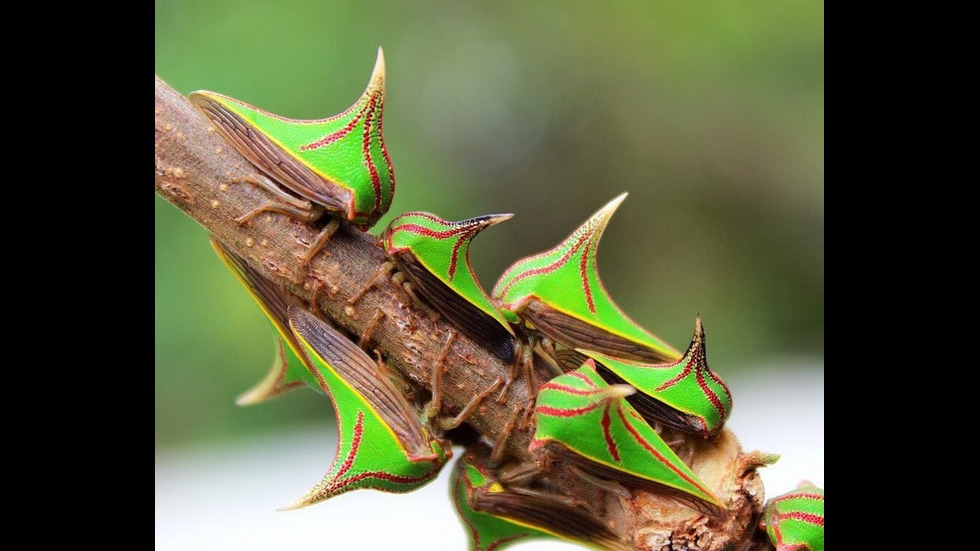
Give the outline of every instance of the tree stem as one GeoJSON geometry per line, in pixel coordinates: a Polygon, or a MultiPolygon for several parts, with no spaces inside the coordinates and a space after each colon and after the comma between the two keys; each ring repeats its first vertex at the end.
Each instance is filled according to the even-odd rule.
{"type": "MultiPolygon", "coordinates": [[[[264,213],[241,225],[234,219],[274,200],[252,183],[257,170],[211,128],[210,123],[181,95],[156,76],[155,93],[155,191],[212,233],[215,237],[261,273],[306,304],[314,303],[320,314],[359,341],[368,325],[372,325],[367,344],[380,352],[389,366],[403,374],[414,388],[431,391],[432,367],[437,366],[452,327],[442,319],[433,321],[424,311],[408,303],[389,278],[380,277],[352,305],[348,303],[388,259],[374,237],[342,222],[340,230],[328,240],[321,253],[300,269],[301,260],[321,228],[275,212],[264,213]]],[[[614,531],[641,549],[693,549],[720,550],[733,543],[738,550],[761,549],[769,547],[755,526],[762,508],[763,488],[756,471],[761,454],[743,454],[736,438],[728,430],[706,442],[697,437],[687,439],[692,469],[724,502],[729,511],[722,519],[710,519],[661,496],[630,489],[631,498],[620,497],[561,471],[561,465],[552,465],[552,479],[568,494],[587,503],[603,503],[607,521],[614,531]]],[[[461,411],[474,396],[508,376],[512,369],[491,352],[458,333],[443,361],[442,415],[451,417],[461,411]]],[[[523,376],[514,382],[501,404],[494,393],[477,406],[465,421],[491,442],[499,441],[503,430],[516,411],[532,402],[523,376]]],[[[506,441],[504,453],[518,464],[533,465],[539,460],[527,451],[532,436],[531,429],[518,424],[506,441]]]]}

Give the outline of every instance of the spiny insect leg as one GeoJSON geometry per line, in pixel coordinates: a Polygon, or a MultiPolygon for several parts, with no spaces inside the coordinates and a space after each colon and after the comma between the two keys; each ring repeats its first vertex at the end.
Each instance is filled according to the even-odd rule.
{"type": "Polygon", "coordinates": [[[533,463],[528,464],[521,464],[508,468],[501,469],[498,473],[497,481],[506,486],[514,485],[519,486],[526,485],[526,483],[541,476],[543,472],[542,468],[539,464],[533,463]]]}
{"type": "Polygon", "coordinates": [[[522,429],[534,426],[534,418],[533,413],[535,404],[533,400],[525,406],[525,410],[520,426],[522,429]]]}
{"type": "Polygon", "coordinates": [[[504,403],[510,387],[517,378],[519,370],[523,367],[525,372],[525,376],[530,396],[536,395],[536,388],[532,388],[533,375],[528,373],[528,369],[533,370],[533,349],[531,344],[518,341],[516,348],[515,358],[511,365],[511,370],[500,393],[495,400],[499,403],[504,403]]]}
{"type": "Polygon", "coordinates": [[[622,485],[614,481],[598,478],[587,473],[573,465],[567,466],[575,475],[588,482],[619,497],[627,500],[632,497],[629,491],[622,485]]]}
{"type": "Polygon", "coordinates": [[[456,417],[451,420],[446,419],[440,422],[440,427],[444,430],[449,430],[457,427],[463,423],[472,413],[484,399],[505,382],[499,378],[486,389],[473,397],[460,412],[456,417]]]}
{"type": "Polygon", "coordinates": [[[380,267],[367,281],[354,295],[346,301],[346,306],[354,306],[363,296],[365,294],[373,287],[379,278],[387,276],[395,267],[394,263],[390,261],[385,261],[380,267]]]}
{"type": "Polygon", "coordinates": [[[494,464],[499,464],[500,460],[502,459],[506,443],[513,432],[517,419],[523,408],[517,405],[514,410],[513,414],[504,427],[501,436],[495,444],[491,456],[491,462],[494,464]]]}
{"type": "Polygon", "coordinates": [[[329,221],[308,249],[301,259],[299,266],[302,268],[316,256],[324,246],[329,239],[339,228],[339,222],[337,218],[331,217],[329,221]]]}
{"type": "MultiPolygon", "coordinates": [[[[256,173],[244,178],[237,178],[233,179],[233,183],[248,183],[264,190],[274,196],[280,203],[284,203],[297,211],[308,212],[311,216],[314,211],[322,215],[322,210],[314,207],[309,200],[301,199],[287,192],[279,185],[263,174],[256,173]]],[[[252,213],[238,218],[243,222],[255,215],[255,211],[252,213]]],[[[317,218],[314,218],[306,221],[312,221],[317,218]]],[[[304,216],[296,216],[300,219],[304,216]]]]}
{"type": "Polygon", "coordinates": [[[538,339],[534,339],[534,351],[548,366],[554,374],[554,376],[562,375],[564,372],[556,359],[558,355],[553,342],[550,338],[545,337],[538,339]]]}
{"type": "Polygon", "coordinates": [[[377,329],[385,315],[385,313],[380,308],[376,310],[375,314],[366,326],[358,343],[359,348],[364,349],[377,329]]]}
{"type": "Polygon", "coordinates": [[[431,383],[432,389],[432,395],[430,400],[426,405],[423,410],[426,417],[430,422],[438,415],[441,410],[442,384],[442,377],[445,366],[445,361],[450,349],[456,338],[457,333],[451,330],[449,336],[434,365],[432,371],[432,379],[431,383]]]}
{"type": "Polygon", "coordinates": [[[414,303],[426,312],[429,318],[433,323],[440,319],[440,314],[431,307],[424,301],[419,298],[416,294],[412,285],[403,272],[397,270],[392,276],[392,280],[398,289],[408,297],[408,302],[414,303]]]}

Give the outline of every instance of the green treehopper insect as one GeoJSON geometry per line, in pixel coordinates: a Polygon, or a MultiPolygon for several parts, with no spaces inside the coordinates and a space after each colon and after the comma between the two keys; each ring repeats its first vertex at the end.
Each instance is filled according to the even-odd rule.
{"type": "Polygon", "coordinates": [[[393,219],[383,234],[382,241],[386,252],[410,281],[415,291],[434,308],[468,336],[492,350],[507,363],[514,361],[516,346],[515,335],[511,326],[490,300],[477,278],[470,262],[470,243],[483,229],[509,219],[513,214],[493,214],[452,222],[426,212],[408,212],[393,219]]]}
{"type": "Polygon", "coordinates": [[[579,369],[554,378],[540,388],[535,409],[536,429],[529,451],[543,449],[596,478],[625,482],[632,486],[667,495],[699,511],[718,516],[724,508],[718,499],[623,397],[636,391],[627,385],[609,385],[597,374],[594,360],[588,359],[579,369]]]}
{"type": "Polygon", "coordinates": [[[296,306],[289,306],[288,313],[290,326],[302,347],[307,362],[322,387],[331,398],[337,416],[339,447],[332,466],[323,480],[306,495],[288,508],[307,506],[354,489],[367,488],[400,493],[414,490],[434,480],[443,466],[452,456],[451,444],[433,435],[419,420],[419,416],[401,393],[397,391],[379,371],[375,362],[354,343],[308,311],[296,306]]]}
{"type": "MultiPolygon", "coordinates": [[[[599,374],[608,382],[627,384],[637,389],[636,393],[626,398],[649,423],[657,422],[678,430],[700,434],[706,438],[718,433],[730,415],[732,407],[732,397],[729,389],[722,379],[711,371],[707,364],[705,336],[699,315],[692,340],[684,356],[675,362],[652,364],[617,358],[597,352],[582,349],[578,351],[595,360],[599,374]]],[[[563,369],[570,370],[577,366],[568,364],[569,360],[576,361],[581,365],[581,355],[577,354],[570,358],[565,355],[560,356],[563,369]]]]}
{"type": "Polygon", "coordinates": [[[496,470],[490,467],[491,450],[484,444],[476,443],[458,460],[452,473],[450,484],[452,497],[457,513],[467,532],[471,551],[484,551],[499,550],[519,541],[536,538],[555,538],[599,549],[624,550],[631,548],[615,538],[606,525],[582,507],[572,505],[559,497],[542,490],[529,491],[521,488],[511,488],[497,481],[496,470]]]}
{"type": "Polygon", "coordinates": [[[765,507],[761,524],[765,529],[770,540],[778,551],[824,551],[824,490],[805,480],[798,485],[797,489],[769,500],[765,507]]]}
{"type": "Polygon", "coordinates": [[[239,398],[238,404],[250,404],[260,402],[305,384],[325,393],[332,399],[337,419],[339,446],[334,463],[322,481],[290,508],[305,506],[354,489],[371,488],[392,492],[408,492],[433,481],[452,454],[450,444],[431,434],[407,400],[379,371],[376,363],[352,341],[298,305],[290,303],[286,294],[229,249],[212,238],[212,244],[219,256],[247,289],[279,332],[279,351],[270,374],[254,388],[239,398]]]}
{"type": "MultiPolygon", "coordinates": [[[[331,117],[313,120],[290,119],[263,110],[242,101],[217,93],[201,90],[189,94],[190,101],[209,118],[219,133],[234,147],[272,180],[255,182],[275,195],[279,202],[261,207],[239,218],[242,223],[262,211],[278,211],[310,222],[320,218],[325,210],[343,217],[361,230],[368,230],[388,211],[395,191],[394,170],[383,139],[383,110],[385,98],[385,66],[383,52],[379,47],[376,63],[368,85],[361,97],[347,109],[331,117]]],[[[337,228],[336,219],[332,218],[303,259],[309,261],[337,228]]]]}
{"type": "Polygon", "coordinates": [[[612,215],[628,194],[623,193],[598,210],[588,220],[554,248],[520,260],[505,271],[496,284],[491,295],[509,321],[526,326],[570,348],[580,348],[600,352],[613,357],[646,362],[674,362],[682,356],[678,351],[631,320],[614,302],[605,289],[599,277],[596,256],[599,240],[612,215]]]}

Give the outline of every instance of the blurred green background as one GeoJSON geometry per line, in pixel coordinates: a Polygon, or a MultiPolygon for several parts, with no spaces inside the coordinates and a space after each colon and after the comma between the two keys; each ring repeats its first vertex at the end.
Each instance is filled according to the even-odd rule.
{"type": "MultiPolygon", "coordinates": [[[[364,89],[380,44],[387,59],[386,139],[399,183],[392,209],[373,231],[377,234],[395,214],[427,209],[451,220],[493,212],[515,212],[515,218],[482,234],[475,242],[472,261],[487,290],[514,260],[553,246],[605,202],[624,190],[631,193],[606,230],[598,261],[606,288],[631,317],[678,348],[688,346],[697,312],[704,318],[712,369],[724,376],[801,359],[822,369],[824,341],[824,19],[822,2],[697,3],[693,2],[462,2],[182,1],[155,2],[155,73],[184,94],[200,88],[224,93],[291,118],[321,118],[347,108],[364,89]]],[[[273,355],[273,336],[259,309],[212,252],[204,229],[157,196],[155,202],[155,427],[157,448],[200,440],[216,441],[331,418],[325,399],[303,390],[260,406],[237,408],[233,398],[264,376],[273,355]]]]}

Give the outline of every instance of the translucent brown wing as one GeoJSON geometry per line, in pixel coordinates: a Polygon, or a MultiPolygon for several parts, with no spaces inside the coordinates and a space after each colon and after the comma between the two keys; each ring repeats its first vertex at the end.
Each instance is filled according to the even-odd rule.
{"type": "Polygon", "coordinates": [[[627,477],[621,471],[587,459],[570,450],[562,444],[552,442],[547,444],[548,451],[589,474],[599,478],[616,481],[621,480],[626,485],[647,490],[659,494],[667,496],[696,510],[719,518],[724,512],[722,508],[713,504],[700,499],[682,490],[647,479],[636,477],[627,477]]]}
{"type": "Polygon", "coordinates": [[[585,510],[571,507],[559,501],[542,496],[507,491],[491,492],[480,489],[475,493],[472,506],[475,510],[479,510],[510,519],[535,527],[546,527],[550,530],[576,540],[595,543],[605,549],[624,550],[631,548],[618,540],[608,527],[585,510]]]}
{"type": "Polygon", "coordinates": [[[554,309],[539,300],[531,300],[522,312],[522,316],[532,323],[543,333],[558,342],[570,348],[579,348],[601,352],[614,357],[651,363],[662,363],[676,360],[676,357],[671,357],[623,337],[610,333],[579,319],[554,309]]]}
{"type": "Polygon", "coordinates": [[[375,410],[395,433],[409,452],[427,448],[428,441],[422,430],[418,415],[403,395],[396,390],[379,371],[376,363],[355,343],[306,310],[292,305],[287,312],[293,327],[309,344],[323,360],[375,410]]]}
{"type": "Polygon", "coordinates": [[[193,94],[191,100],[216,126],[223,136],[254,165],[276,181],[303,198],[334,211],[346,213],[351,193],[347,189],[321,177],[297,160],[283,151],[264,134],[252,128],[235,113],[219,103],[201,94],[193,94]]]}
{"type": "Polygon", "coordinates": [[[505,362],[512,363],[515,359],[515,339],[498,321],[481,310],[459,295],[426,269],[416,262],[412,254],[403,253],[396,255],[395,260],[399,267],[410,279],[416,292],[431,306],[446,317],[448,321],[472,339],[491,350],[505,362]]]}

